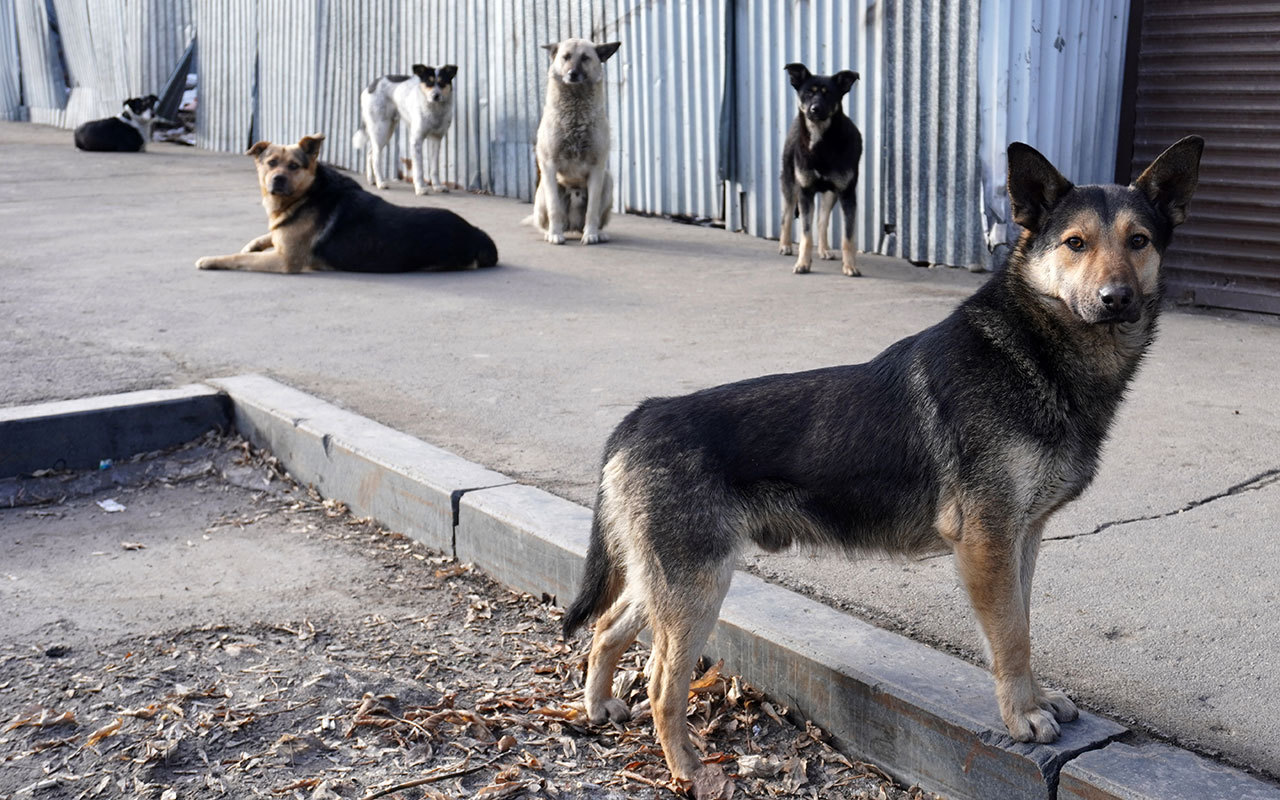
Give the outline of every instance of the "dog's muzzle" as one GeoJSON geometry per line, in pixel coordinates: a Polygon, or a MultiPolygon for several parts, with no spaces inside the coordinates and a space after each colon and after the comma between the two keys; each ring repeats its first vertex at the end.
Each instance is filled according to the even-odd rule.
{"type": "Polygon", "coordinates": [[[1102,309],[1098,322],[1135,322],[1140,318],[1141,300],[1133,288],[1126,284],[1117,283],[1104,286],[1098,292],[1098,296],[1102,309]]]}
{"type": "Polygon", "coordinates": [[[815,103],[810,105],[806,110],[806,116],[810,119],[816,121],[822,121],[827,119],[831,113],[832,108],[824,104],[815,103]]]}
{"type": "Polygon", "coordinates": [[[570,84],[576,84],[586,82],[586,76],[585,72],[579,69],[574,69],[564,75],[564,82],[570,84]]]}
{"type": "Polygon", "coordinates": [[[288,195],[288,181],[282,176],[276,176],[270,181],[269,188],[269,192],[274,195],[288,195]]]}

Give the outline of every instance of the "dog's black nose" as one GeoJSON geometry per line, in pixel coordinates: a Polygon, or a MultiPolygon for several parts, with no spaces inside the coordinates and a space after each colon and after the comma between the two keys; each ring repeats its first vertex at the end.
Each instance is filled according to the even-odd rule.
{"type": "Polygon", "coordinates": [[[286,179],[282,176],[276,176],[271,183],[271,189],[272,193],[280,193],[284,191],[286,187],[286,179]]]}
{"type": "Polygon", "coordinates": [[[1112,284],[1099,289],[1099,296],[1104,306],[1109,310],[1115,312],[1121,312],[1127,310],[1133,302],[1134,292],[1130,286],[1123,284],[1112,284]]]}

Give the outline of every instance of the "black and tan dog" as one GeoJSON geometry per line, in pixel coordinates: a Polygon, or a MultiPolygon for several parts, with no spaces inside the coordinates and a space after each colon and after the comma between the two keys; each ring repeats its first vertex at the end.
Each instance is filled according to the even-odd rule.
{"type": "Polygon", "coordinates": [[[1066,694],[1040,686],[1030,670],[1030,583],[1046,519],[1090,484],[1111,421],[1154,333],[1161,300],[1160,262],[1197,186],[1203,139],[1188,136],[1168,149],[1130,186],[1074,186],[1031,146],[1010,145],[1008,187],[1013,217],[1024,229],[1007,265],[941,323],[894,344],[869,363],[757,378],[677,397],[647,400],[625,418],[607,441],[582,589],[563,620],[566,636],[593,615],[597,619],[587,667],[585,704],[592,721],[626,719],[630,709],[611,694],[612,673],[621,653],[645,625],[653,629],[649,692],[655,724],[673,777],[687,779],[701,766],[684,722],[691,673],[730,583],[737,554],[751,542],[769,551],[796,545],[829,545],[854,553],[871,550],[916,554],[951,550],[991,654],[998,707],[1012,737],[1020,741],[1051,742],[1078,712],[1066,694]]]}
{"type": "Polygon", "coordinates": [[[780,179],[783,202],[779,252],[783,255],[792,255],[792,223],[798,207],[801,221],[800,251],[792,271],[799,274],[809,272],[812,264],[815,196],[820,196],[820,207],[816,222],[819,259],[830,260],[837,256],[827,247],[831,213],[838,198],[843,218],[841,252],[843,274],[850,276],[859,275],[854,252],[855,233],[856,191],[863,145],[861,133],[841,108],[843,99],[858,79],[858,73],[845,70],[830,76],[813,75],[803,64],[793,63],[785,67],[799,100],[798,113],[790,128],[784,147],[780,179]]]}
{"type": "Polygon", "coordinates": [[[288,273],[323,270],[390,273],[424,270],[468,269],[496,265],[498,252],[490,237],[455,213],[444,209],[401,207],[364,191],[356,182],[317,160],[323,135],[304,136],[295,146],[258,142],[246,152],[255,159],[264,206],[268,216],[270,232],[249,242],[238,254],[200,258],[196,263],[197,268],[288,273]]]}

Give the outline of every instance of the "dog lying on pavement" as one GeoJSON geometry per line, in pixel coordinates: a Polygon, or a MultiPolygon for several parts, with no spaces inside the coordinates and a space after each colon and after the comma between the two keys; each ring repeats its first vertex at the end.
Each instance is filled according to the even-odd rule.
{"type": "Polygon", "coordinates": [[[549,243],[564,244],[566,232],[581,232],[581,244],[586,245],[609,241],[604,229],[610,219],[613,181],[608,166],[610,131],[605,104],[603,64],[621,47],[619,42],[596,45],[588,40],[571,38],[545,47],[551,54],[546,98],[535,145],[539,176],[533,213],[523,222],[536,225],[549,243]]]}
{"type": "Polygon", "coordinates": [[[370,184],[382,189],[388,188],[381,171],[382,153],[389,141],[399,118],[407,123],[411,156],[412,176],[415,193],[421,195],[428,191],[428,185],[424,178],[423,155],[424,143],[428,152],[427,161],[430,165],[430,190],[435,191],[448,191],[440,176],[440,152],[443,140],[453,119],[454,107],[453,82],[457,72],[456,65],[445,65],[437,68],[416,63],[412,68],[413,76],[388,75],[377,78],[361,91],[360,102],[363,127],[353,136],[353,147],[366,150],[366,176],[370,184]]]}
{"type": "Polygon", "coordinates": [[[74,143],[78,149],[86,151],[109,152],[143,152],[150,140],[155,119],[153,115],[158,98],[154,94],[125,100],[122,111],[118,116],[86,122],[77,127],[74,132],[74,143]]]}
{"type": "Polygon", "coordinates": [[[814,76],[803,64],[793,63],[785,67],[799,100],[799,110],[791,126],[784,146],[780,182],[783,204],[779,252],[783,255],[792,255],[792,223],[798,207],[801,221],[800,251],[792,271],[798,274],[810,272],[813,252],[813,210],[815,195],[821,197],[821,207],[817,217],[818,258],[827,260],[836,258],[828,245],[831,212],[838,198],[842,209],[843,231],[841,248],[842,272],[849,276],[858,276],[854,250],[855,234],[856,188],[863,145],[860,131],[843,112],[842,100],[858,79],[858,73],[845,70],[830,76],[814,76]]]}
{"type": "Polygon", "coordinates": [[[445,209],[401,207],[363,190],[355,181],[317,160],[323,135],[304,136],[295,146],[258,142],[246,152],[254,158],[270,232],[249,242],[239,254],[201,258],[196,263],[197,268],[287,273],[322,270],[389,273],[422,270],[467,269],[494,266],[498,260],[497,248],[488,235],[456,214],[445,209]]]}
{"type": "Polygon", "coordinates": [[[1197,186],[1203,140],[1193,135],[1170,146],[1129,186],[1074,186],[1032,147],[1016,142],[1008,149],[1008,189],[1013,219],[1024,229],[1005,267],[939,324],[898,342],[867,363],[755,378],[678,397],[647,399],[620,423],[607,442],[581,589],[562,620],[566,637],[590,618],[597,620],[587,664],[585,706],[592,722],[627,720],[631,712],[610,688],[618,658],[645,626],[653,631],[648,690],[654,722],[673,778],[688,780],[702,766],[685,721],[692,669],[716,621],[740,552],[750,543],[769,551],[824,544],[852,553],[875,550],[915,555],[950,550],[989,650],[999,712],[1013,739],[1049,743],[1078,712],[1065,693],[1041,686],[1032,674],[1030,636],[1031,583],[1043,528],[1053,513],[1079,495],[1091,482],[1110,423],[1152,339],[1161,301],[1161,260],[1197,186]]]}

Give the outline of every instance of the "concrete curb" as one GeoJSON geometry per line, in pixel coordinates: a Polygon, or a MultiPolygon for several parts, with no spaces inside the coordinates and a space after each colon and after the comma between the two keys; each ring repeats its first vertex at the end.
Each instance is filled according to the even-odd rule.
{"type": "MultiPolygon", "coordinates": [[[[1111,720],[1084,713],[1052,746],[1013,743],[1000,721],[987,671],[743,573],[736,574],[707,652],[830,731],[851,754],[876,762],[899,779],[941,793],[950,800],[1006,798],[1172,800],[1213,797],[1280,800],[1280,787],[1163,743],[1132,745],[1119,741],[1128,731],[1111,720]]],[[[141,423],[150,430],[183,431],[163,416],[193,417],[190,404],[219,411],[200,419],[231,419],[245,438],[271,451],[299,481],[431,546],[471,562],[511,588],[568,602],[576,590],[591,524],[591,511],[266,378],[252,375],[210,381],[227,395],[186,387],[173,397],[144,392],[86,401],[0,410],[0,443],[11,425],[37,419],[62,446],[66,463],[96,463],[97,454],[82,449],[76,432],[93,425],[153,417],[141,423]]]]}
{"type": "Polygon", "coordinates": [[[231,421],[228,397],[205,385],[190,385],[174,389],[150,390],[0,409],[0,479],[27,474],[43,469],[95,469],[105,459],[123,459],[136,454],[183,444],[213,429],[229,427],[231,421]]]}

